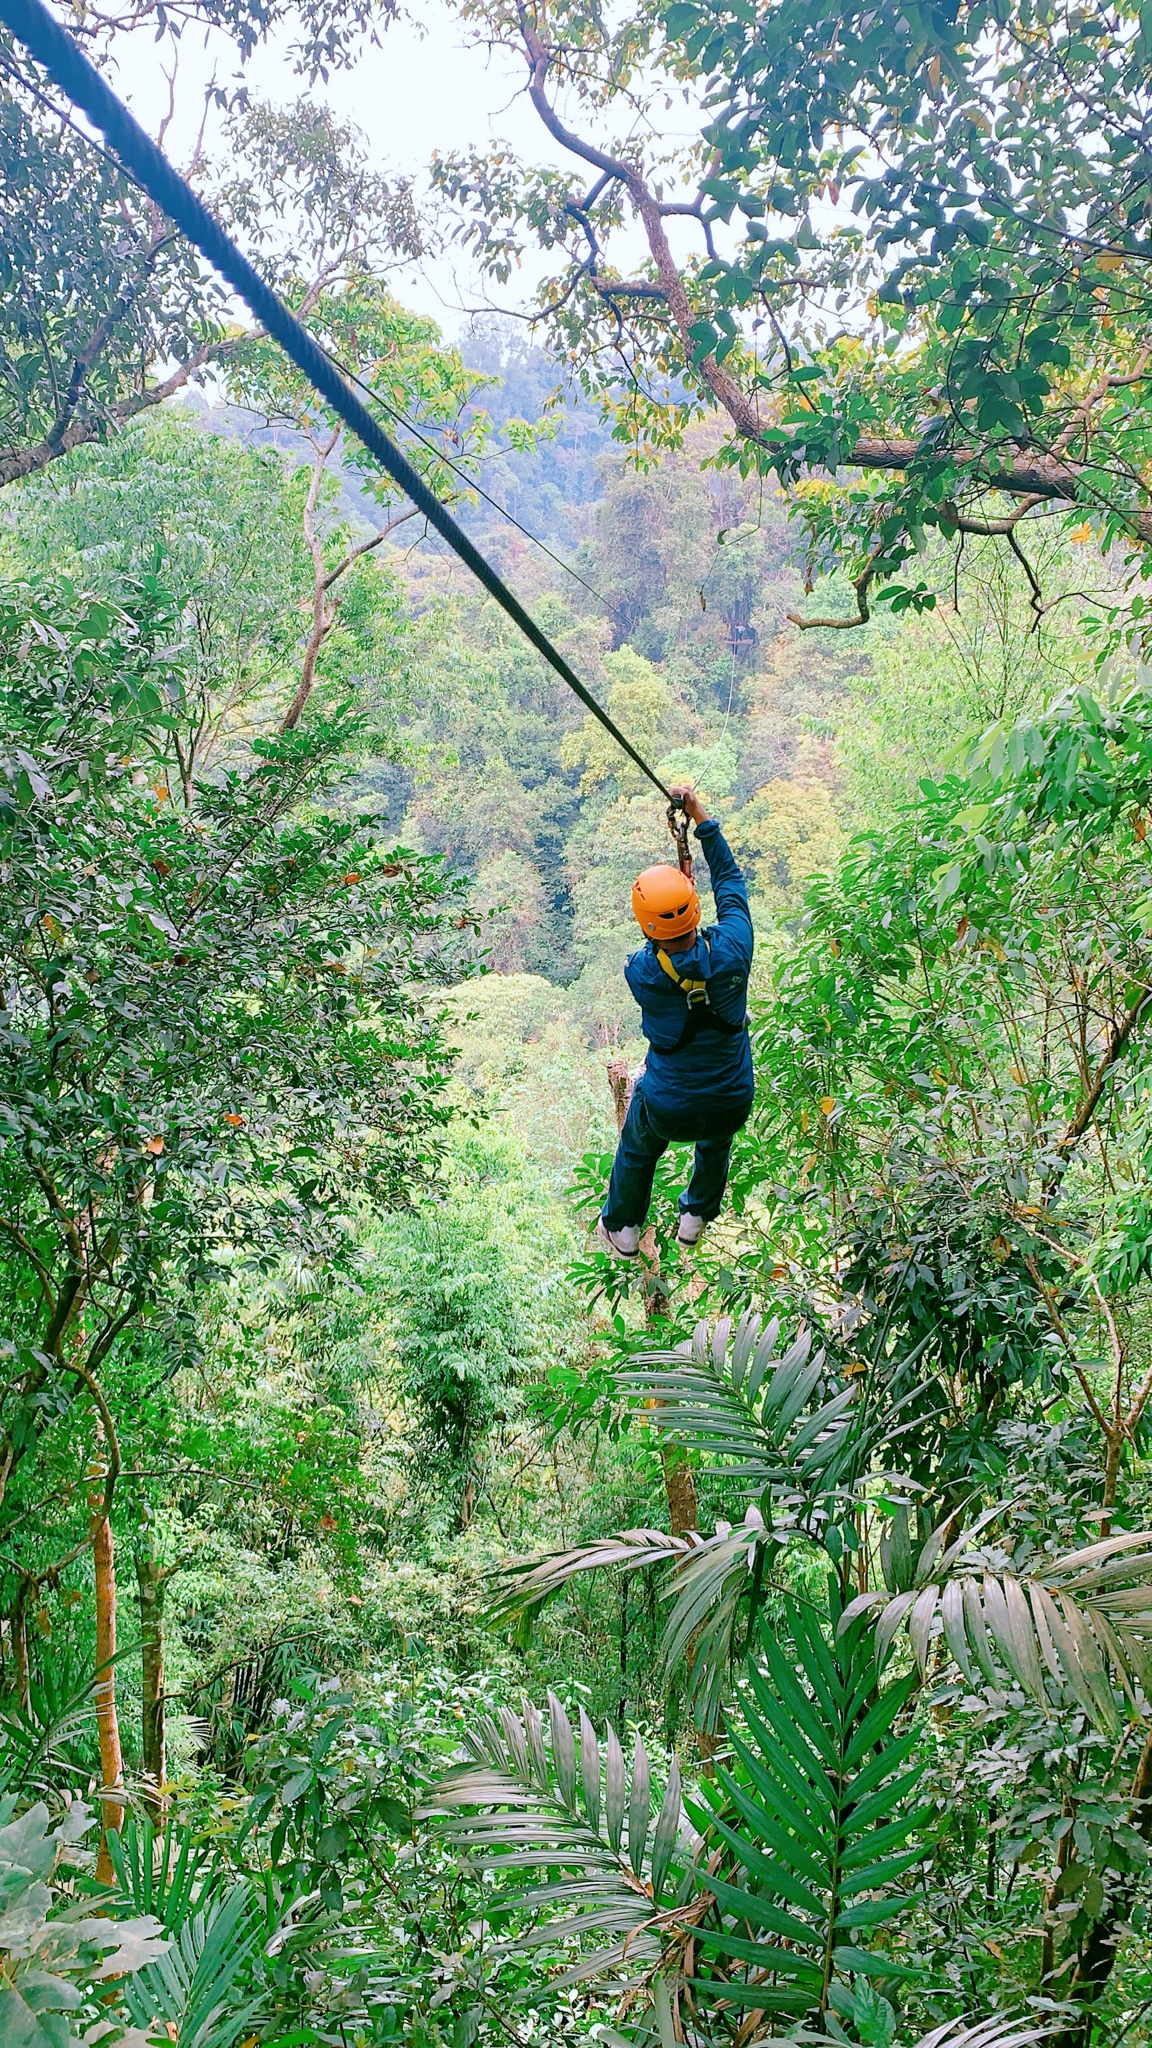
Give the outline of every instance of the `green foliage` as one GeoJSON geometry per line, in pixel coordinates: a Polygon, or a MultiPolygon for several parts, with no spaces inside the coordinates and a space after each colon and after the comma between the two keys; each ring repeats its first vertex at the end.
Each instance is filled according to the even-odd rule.
{"type": "Polygon", "coordinates": [[[785,1551],[798,1540],[818,1544],[837,1561],[855,1541],[850,1514],[871,1453],[893,1418],[861,1400],[854,1379],[842,1381],[806,1329],[780,1349],[780,1322],[747,1313],[734,1330],[730,1319],[697,1325],[692,1343],[671,1352],[642,1352],[615,1375],[613,1393],[633,1406],[659,1440],[708,1461],[716,1477],[734,1483],[730,1491],[745,1511],[742,1523],[720,1522],[711,1538],[695,1533],[668,1537],[653,1529],[633,1529],[540,1558],[510,1564],[500,1612],[532,1610],[582,1573],[610,1568],[627,1572],[663,1567],[663,1597],[670,1603],[662,1653],[669,1671],[687,1659],[693,1692],[706,1693],[708,1716],[715,1719],[724,1670],[751,1633],[785,1551]]]}
{"type": "Polygon", "coordinates": [[[714,412],[724,423],[718,462],[787,487],[807,532],[811,576],[841,566],[855,602],[795,617],[834,628],[865,623],[878,599],[899,619],[946,604],[948,578],[922,559],[937,535],[954,561],[967,534],[1002,537],[1026,570],[1038,619],[1049,602],[1030,559],[1046,505],[1064,508],[1076,534],[1130,551],[1108,622],[1117,635],[1142,633],[1145,600],[1136,583],[1150,531],[1141,456],[1147,436],[1144,157],[1149,78],[1144,30],[1128,7],[1107,8],[1088,25],[1072,10],[1040,35],[1030,6],[923,8],[891,17],[782,0],[763,10],[691,0],[635,8],[614,20],[553,0],[527,22],[500,0],[469,0],[460,10],[478,38],[505,42],[532,66],[543,154],[495,146],[437,153],[432,170],[481,269],[505,282],[530,248],[543,269],[535,306],[558,353],[572,363],[642,467],[653,468],[714,412]],[[670,130],[666,109],[684,92],[701,107],[697,134],[670,130]],[[686,219],[687,243],[667,241],[668,209],[686,219]],[[605,182],[587,187],[587,163],[599,164],[605,182]]]}
{"type": "MultiPolygon", "coordinates": [[[[94,1914],[64,1893],[62,1864],[93,1826],[93,1816],[82,1801],[73,1801],[54,1830],[46,1804],[39,1802],[17,1813],[14,1795],[0,1800],[0,2037],[14,2048],[67,2048],[89,2039],[94,2025],[111,2048],[144,2048],[146,2034],[130,2023],[137,2018],[136,1993],[140,1973],[155,1969],[168,1945],[159,1918],[149,1913],[122,1920],[94,1914]]],[[[234,2036],[218,2034],[212,2048],[229,2047],[234,2036]]]]}
{"type": "MultiPolygon", "coordinates": [[[[0,484],[42,471],[85,443],[98,442],[230,358],[246,337],[235,332],[219,283],[105,154],[55,116],[35,68],[5,33],[3,44],[5,91],[0,121],[0,185],[8,230],[0,257],[6,289],[0,325],[0,484]]],[[[271,279],[301,299],[348,265],[364,273],[400,250],[410,257],[421,247],[409,186],[369,170],[363,138],[307,99],[285,109],[269,109],[245,93],[230,115],[224,140],[227,176],[213,178],[200,150],[197,168],[215,188],[210,199],[271,279]],[[278,198],[254,215],[254,197],[272,183],[278,198]]],[[[336,61],[367,19],[366,10],[271,8],[258,17],[248,0],[181,1],[158,25],[178,35],[181,16],[212,20],[249,50],[274,23],[294,19],[306,29],[301,54],[307,69],[336,61]]],[[[111,23],[94,32],[105,44],[111,23]]]]}
{"type": "Polygon", "coordinates": [[[76,1464],[100,1451],[109,1502],[122,1460],[117,1425],[165,1455],[165,1380],[196,1357],[195,1314],[206,1285],[245,1272],[271,1274],[290,1260],[334,1273],[353,1263],[346,1209],[356,1189],[399,1200],[435,1163],[447,1056],[425,993],[444,977],[445,927],[454,884],[435,866],[384,846],[377,817],[336,808],[334,781],[357,739],[350,714],[298,736],[257,742],[250,761],[188,787],[177,773],[184,679],[169,636],[174,614],[162,591],[147,589],[132,612],[82,597],[59,603],[17,587],[6,596],[0,687],[0,851],[7,879],[0,933],[5,988],[0,1203],[8,1365],[3,1391],[5,1570],[18,1573],[13,1632],[19,1661],[29,1619],[51,1630],[41,1597],[86,1551],[91,1503],[77,1497],[76,1464]]]}
{"type": "Polygon", "coordinates": [[[876,1650],[881,1659],[902,1623],[906,1624],[920,1671],[926,1675],[934,1626],[969,1684],[999,1683],[1002,1670],[1033,1700],[1047,1709],[1050,1681],[1061,1704],[1076,1706],[1114,1739],[1122,1724],[1110,1676],[1110,1666],[1135,1712],[1148,1667],[1147,1637],[1152,1630],[1152,1591],[1148,1539],[1143,1533],[1116,1537],[1018,1573],[996,1573],[994,1556],[981,1561],[970,1537],[962,1537],[940,1551],[945,1532],[941,1528],[925,1544],[909,1587],[899,1587],[887,1603],[881,1594],[859,1594],[845,1612],[849,1620],[880,1607],[876,1650]],[[975,1578],[974,1566],[984,1562],[983,1580],[975,1578]]]}
{"type": "Polygon", "coordinates": [[[144,196],[107,159],[59,124],[46,119],[31,94],[11,88],[12,41],[4,33],[5,91],[0,104],[0,188],[5,226],[0,265],[4,285],[0,332],[0,479],[23,474],[19,458],[47,440],[53,455],[134,415],[146,402],[139,367],[152,361],[191,357],[208,334],[219,335],[220,294],[200,278],[194,253],[157,222],[144,196]]]}
{"type": "Polygon", "coordinates": [[[993,730],[960,772],[924,786],[917,804],[887,832],[856,841],[833,884],[818,887],[760,1043],[775,1083],[762,1099],[759,1139],[775,1190],[770,1200],[790,1248],[814,1268],[846,1244],[845,1286],[911,1348],[924,1341],[954,1385],[971,1385],[987,1414],[1016,1383],[1051,1382],[1061,1371],[1063,1321],[1050,1291],[1083,1261],[1116,1257],[1123,1217],[1140,1238],[1139,1211],[1128,1192],[1143,1158],[1147,869],[1143,832],[1150,782],[1142,691],[1099,705],[1083,691],[1058,702],[1048,714],[993,730]]]}
{"type": "Polygon", "coordinates": [[[250,1886],[240,1881],[228,1889],[200,1894],[193,1908],[164,1918],[168,1939],[164,1954],[142,1970],[125,1995],[130,2012],[141,2027],[159,2027],[182,2048],[230,2048],[266,2014],[267,2003],[259,1965],[269,1931],[258,1897],[250,1886]]]}
{"type": "Polygon", "coordinates": [[[503,1915],[515,1907],[531,1917],[563,1912],[560,1922],[546,1917],[519,1938],[525,1945],[574,1942],[591,1933],[610,1941],[573,1967],[571,1981],[610,1971],[635,1984],[635,1965],[649,1965],[660,1957],[659,1915],[681,1901],[680,1880],[685,1859],[679,1771],[673,1759],[662,1799],[654,1800],[650,1755],[637,1734],[630,1769],[615,1731],[609,1725],[603,1750],[588,1717],[581,1712],[577,1730],[554,1694],[548,1694],[549,1753],[544,1749],[545,1718],[527,1701],[518,1717],[507,1708],[472,1725],[466,1739],[471,1758],[433,1788],[433,1805],[441,1809],[484,1808],[448,1823],[448,1832],[496,1882],[495,1911],[503,1915]]]}
{"type": "Polygon", "coordinates": [[[907,1910],[911,1898],[899,1882],[924,1853],[907,1842],[922,1818],[909,1803],[921,1771],[908,1767],[919,1738],[915,1729],[893,1740],[892,1725],[908,1702],[913,1680],[897,1681],[877,1697],[871,1637],[857,1622],[828,1643],[815,1621],[790,1604],[786,1624],[800,1674],[769,1631],[746,1664],[741,1733],[732,1736],[732,1758],[686,1807],[701,1833],[694,1837],[681,1815],[679,1770],[674,1759],[657,1813],[649,1754],[638,1734],[630,1773],[612,1727],[603,1748],[583,1712],[577,1731],[553,1694],[546,1721],[532,1706],[473,1724],[466,1741],[472,1759],[436,1788],[437,1806],[480,1810],[451,1821],[450,1831],[497,1881],[496,1909],[530,1915],[522,1946],[560,1940],[586,1949],[571,1968],[572,1979],[611,1973],[634,1998],[643,1988],[660,2018],[687,1994],[680,1972],[690,1970],[694,1998],[729,2011],[749,2007],[826,2024],[829,2007],[850,2019],[868,2008],[870,1979],[910,1977],[909,1967],[883,1951],[873,1933],[907,1910]],[[693,1968],[684,1951],[694,1941],[709,1962],[693,1968]]]}
{"type": "Polygon", "coordinates": [[[302,485],[277,454],[245,450],[196,424],[193,417],[168,411],[133,423],[105,447],[75,449],[65,470],[25,483],[4,549],[14,574],[37,584],[58,577],[115,605],[131,606],[141,588],[163,588],[173,600],[164,635],[180,668],[182,695],[168,707],[186,759],[235,756],[268,719],[268,709],[298,667],[299,605],[307,589],[309,567],[299,522],[302,485]]]}
{"type": "MultiPolygon", "coordinates": [[[[163,246],[74,379],[86,335],[51,307],[50,228],[105,313],[129,242],[84,250],[120,197],[23,109],[10,122],[24,251],[1,477],[31,464],[3,532],[4,561],[38,587],[9,594],[0,670],[3,1010],[0,1293],[12,1363],[0,1401],[2,1770],[20,1805],[110,1783],[108,1685],[92,1718],[93,1525],[108,1513],[119,1560],[120,1648],[113,1666],[129,1809],[102,1905],[167,1944],[114,1986],[61,1934],[67,1998],[34,2022],[55,2048],[74,2022],[214,2048],[486,2048],[547,2038],[739,2048],[811,2035],[852,2048],[1022,2048],[1051,2020],[1064,2048],[1144,2037],[1149,1869],[1147,1016],[1152,766],[1144,686],[1085,692],[1098,646],[1142,625],[1144,599],[1098,538],[1145,547],[1138,212],[1118,227],[1113,174],[1070,91],[1038,122],[1030,96],[1056,61],[1107,105],[1122,167],[1144,91],[1133,25],[1106,21],[1107,63],[1083,24],[975,16],[853,19],[687,8],[600,20],[558,1],[528,16],[469,0],[478,32],[515,45],[605,142],[627,108],[626,164],[595,188],[500,160],[439,167],[493,271],[533,235],[550,249],[545,313],[640,466],[610,463],[595,520],[585,501],[597,449],[562,393],[544,465],[544,366],[502,351],[517,388],[498,393],[386,289],[384,263],[421,240],[407,184],[382,181],[324,106],[232,105],[214,201],[382,410],[419,418],[438,490],[481,474],[579,556],[575,594],[509,557],[536,609],[666,777],[691,773],[718,806],[759,896],[758,1114],[738,1145],[731,1208],[689,1257],[668,1243],[678,1160],[662,1167],[654,1254],[626,1273],[586,1250],[560,1188],[601,1197],[611,1125],[602,1061],[640,1051],[620,975],[634,870],[669,851],[661,810],[486,605],[456,591],[435,552],[388,553],[385,529],[406,512],[261,340],[222,330],[210,288],[163,246]],[[888,615],[862,639],[786,631],[837,564],[888,615]],[[605,253],[637,204],[651,233],[702,177],[657,266],[618,284],[605,253]],[[160,354],[181,383],[211,365],[236,404],[199,423],[155,411],[160,354]],[[668,89],[701,98],[707,139],[657,170],[668,89]],[[786,482],[806,536],[795,564],[767,475],[786,482]],[[437,990],[486,948],[493,971],[440,1005],[437,990]],[[703,231],[676,319],[668,265],[703,231]],[[1045,502],[1081,509],[1072,539],[1036,524],[1045,502]],[[1006,214],[1004,167],[1045,226],[1006,214]],[[253,412],[288,459],[243,447],[253,412]],[[435,854],[475,878],[466,905],[435,854]]],[[[92,1866],[80,1848],[37,1940],[75,1922],[92,1866]]]]}
{"type": "Polygon", "coordinates": [[[803,2021],[809,2015],[826,2025],[830,2010],[849,2022],[874,2020],[873,1984],[912,1977],[915,1966],[879,1930],[889,1928],[913,1903],[907,1874],[924,1859],[924,1848],[908,1841],[930,1816],[914,1806],[920,1778],[918,1729],[892,1732],[907,1707],[915,1680],[900,1678],[878,1691],[872,1635],[856,1621],[836,1627],[839,1603],[833,1580],[831,1642],[823,1634],[818,1610],[787,1605],[787,1651],[767,1625],[760,1628],[760,1660],[748,1660],[741,1706],[745,1732],[732,1736],[733,1764],[702,1784],[702,1802],[690,1809],[706,1840],[726,1843],[737,1865],[730,1876],[709,1880],[721,1917],[721,1928],[702,1927],[700,1941],[706,1951],[745,1966],[715,1994],[803,2021]]]}
{"type": "Polygon", "coordinates": [[[436,1112],[418,1078],[436,1075],[440,1048],[426,1033],[413,985],[412,937],[435,934],[444,881],[409,859],[385,856],[373,820],[299,815],[346,742],[346,727],[329,728],[318,743],[264,743],[252,772],[201,786],[194,810],[173,801],[167,758],[170,704],[179,702],[181,678],[158,643],[167,615],[150,601],[137,618],[83,603],[61,633],[37,602],[17,595],[6,611],[4,856],[11,889],[3,955],[9,984],[5,1156],[7,1239],[24,1264],[29,1337],[54,1356],[83,1295],[103,1332],[152,1300],[160,1266],[188,1280],[209,1264],[217,1230],[253,1250],[320,1215],[337,1188],[335,1145],[355,1148],[366,1185],[395,1186],[436,1112]],[[73,1220],[94,1204],[101,1218],[99,1257],[88,1261],[73,1220]]]}

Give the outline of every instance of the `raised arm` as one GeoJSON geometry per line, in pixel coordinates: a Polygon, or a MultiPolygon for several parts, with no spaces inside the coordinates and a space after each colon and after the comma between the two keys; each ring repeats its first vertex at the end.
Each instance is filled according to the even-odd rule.
{"type": "Polygon", "coordinates": [[[717,921],[725,936],[744,956],[745,964],[750,965],[753,951],[753,933],[745,879],[717,821],[708,817],[694,792],[687,785],[672,789],[672,795],[682,806],[696,828],[696,835],[707,860],[716,907],[717,921]]]}

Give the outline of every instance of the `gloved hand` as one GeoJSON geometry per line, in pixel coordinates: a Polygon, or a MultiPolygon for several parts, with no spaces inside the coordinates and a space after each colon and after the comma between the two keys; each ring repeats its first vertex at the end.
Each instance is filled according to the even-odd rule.
{"type": "Polygon", "coordinates": [[[671,785],[670,793],[675,803],[683,809],[694,824],[698,826],[707,820],[707,815],[690,785],[671,785]]]}

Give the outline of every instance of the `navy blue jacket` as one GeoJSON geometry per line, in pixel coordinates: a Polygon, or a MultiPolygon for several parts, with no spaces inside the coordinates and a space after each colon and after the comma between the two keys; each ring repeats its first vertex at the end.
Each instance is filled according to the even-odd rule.
{"type": "MultiPolygon", "coordinates": [[[[628,986],[640,1006],[642,1028],[649,1045],[643,1087],[644,1097],[656,1113],[670,1116],[739,1114],[750,1105],[755,1087],[748,1033],[731,1034],[705,1029],[679,1052],[672,1052],[684,1030],[689,1008],[685,997],[660,965],[655,942],[650,941],[629,957],[625,970],[628,986]]],[[[707,980],[710,1006],[725,1022],[740,1023],[746,1014],[747,988],[754,944],[745,880],[717,822],[710,819],[698,826],[695,834],[707,858],[718,922],[699,931],[693,947],[668,954],[680,976],[707,980]]]]}

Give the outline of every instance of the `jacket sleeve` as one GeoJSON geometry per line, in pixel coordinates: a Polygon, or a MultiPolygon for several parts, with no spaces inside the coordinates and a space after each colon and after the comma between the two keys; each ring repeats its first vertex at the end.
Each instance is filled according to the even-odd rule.
{"type": "Polygon", "coordinates": [[[639,952],[629,955],[626,961],[624,970],[626,983],[632,995],[643,1011],[643,997],[641,991],[641,983],[637,965],[640,956],[639,952]]]}
{"type": "Polygon", "coordinates": [[[717,821],[709,819],[696,827],[696,836],[707,859],[719,927],[746,967],[750,967],[753,953],[754,937],[744,876],[727,843],[717,821]]]}

